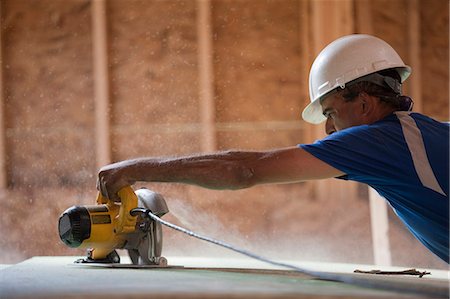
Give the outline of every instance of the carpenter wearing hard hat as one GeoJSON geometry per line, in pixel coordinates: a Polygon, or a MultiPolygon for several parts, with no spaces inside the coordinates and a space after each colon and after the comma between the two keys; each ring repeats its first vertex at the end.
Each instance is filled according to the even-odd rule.
{"type": "Polygon", "coordinates": [[[382,40],[372,36],[359,34],[342,37],[328,45],[318,56],[312,66],[309,79],[310,103],[304,110],[302,116],[305,121],[316,124],[326,121],[326,131],[330,136],[313,144],[299,146],[321,160],[345,173],[342,179],[352,180],[368,184],[387,200],[395,212],[413,235],[435,254],[445,261],[449,262],[449,124],[439,122],[421,114],[411,112],[413,103],[409,97],[403,96],[401,86],[411,73],[411,69],[402,60],[392,47],[382,40]]]}
{"type": "Polygon", "coordinates": [[[151,157],[137,158],[108,165],[100,169],[97,184],[102,194],[115,200],[121,200],[117,195],[118,190],[137,181],[158,182],[176,182],[196,185],[212,189],[239,189],[267,183],[284,183],[329,178],[336,178],[361,182],[369,185],[388,201],[391,207],[414,236],[432,252],[448,263],[449,255],[449,125],[411,111],[413,102],[409,97],[402,95],[402,84],[411,72],[393,48],[382,40],[373,36],[356,34],[343,37],[329,44],[318,56],[312,66],[309,79],[310,103],[302,113],[304,121],[316,124],[326,121],[325,128],[329,136],[314,143],[263,151],[249,151],[231,150],[223,152],[176,157],[155,158],[151,157]]]}

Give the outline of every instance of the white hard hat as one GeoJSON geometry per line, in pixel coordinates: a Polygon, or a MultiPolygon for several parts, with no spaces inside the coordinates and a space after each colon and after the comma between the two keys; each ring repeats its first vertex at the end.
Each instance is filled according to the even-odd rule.
{"type": "Polygon", "coordinates": [[[338,87],[344,89],[346,84],[354,80],[382,70],[395,69],[399,74],[402,82],[407,79],[411,72],[411,68],[405,64],[395,50],[386,42],[376,37],[363,34],[354,34],[339,38],[331,43],[321,51],[315,60],[311,68],[309,76],[309,91],[311,103],[303,110],[302,116],[304,120],[310,123],[317,124],[326,120],[322,113],[322,109],[320,103],[320,99],[338,87]]]}

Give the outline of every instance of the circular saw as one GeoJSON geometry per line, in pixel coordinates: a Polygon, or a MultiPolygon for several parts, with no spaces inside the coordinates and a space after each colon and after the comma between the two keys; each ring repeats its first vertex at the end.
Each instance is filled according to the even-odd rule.
{"type": "Polygon", "coordinates": [[[72,206],[62,213],[59,219],[58,229],[61,240],[68,246],[74,248],[87,248],[87,257],[76,262],[85,263],[120,263],[120,257],[115,249],[127,249],[132,263],[136,265],[144,265],[167,266],[167,260],[161,256],[162,250],[162,228],[161,224],[141,214],[131,215],[131,210],[138,208],[148,209],[159,218],[169,212],[167,205],[162,195],[145,188],[134,191],[131,187],[127,186],[118,192],[121,202],[114,202],[104,197],[98,192],[97,205],[72,206]]]}

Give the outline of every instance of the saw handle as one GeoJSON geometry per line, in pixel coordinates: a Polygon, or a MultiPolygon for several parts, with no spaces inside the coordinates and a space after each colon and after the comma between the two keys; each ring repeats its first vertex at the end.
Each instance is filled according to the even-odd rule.
{"type": "Polygon", "coordinates": [[[131,186],[126,186],[119,190],[118,195],[121,200],[120,204],[114,202],[105,197],[99,192],[97,198],[97,204],[106,204],[111,211],[119,209],[118,214],[115,220],[115,234],[128,233],[133,232],[135,229],[136,221],[137,217],[130,214],[131,210],[137,207],[138,198],[131,186]]]}

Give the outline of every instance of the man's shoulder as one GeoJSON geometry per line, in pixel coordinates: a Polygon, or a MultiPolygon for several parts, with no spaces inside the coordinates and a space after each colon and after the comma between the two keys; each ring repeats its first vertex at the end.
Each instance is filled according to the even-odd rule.
{"type": "Polygon", "coordinates": [[[412,118],[417,122],[420,122],[425,123],[429,125],[442,126],[446,126],[446,127],[450,126],[450,124],[448,121],[444,121],[438,120],[438,119],[431,116],[416,112],[399,111],[394,113],[395,114],[397,118],[407,117],[408,116],[412,118]]]}
{"type": "Polygon", "coordinates": [[[421,113],[416,112],[404,111],[398,111],[380,120],[373,123],[365,128],[364,127],[358,128],[363,130],[374,129],[380,130],[381,129],[386,129],[391,130],[395,127],[401,127],[407,123],[412,122],[420,128],[441,128],[447,131],[450,126],[450,122],[443,122],[431,117],[421,113]]]}
{"type": "Polygon", "coordinates": [[[385,138],[389,140],[397,138],[403,135],[403,131],[401,122],[402,118],[408,118],[417,124],[418,128],[425,133],[428,131],[440,132],[439,135],[446,134],[446,133],[450,127],[449,123],[441,122],[421,113],[413,112],[400,111],[389,115],[380,120],[370,124],[360,125],[347,128],[334,133],[324,138],[326,140],[344,141],[346,142],[354,140],[364,140],[385,138]]]}

